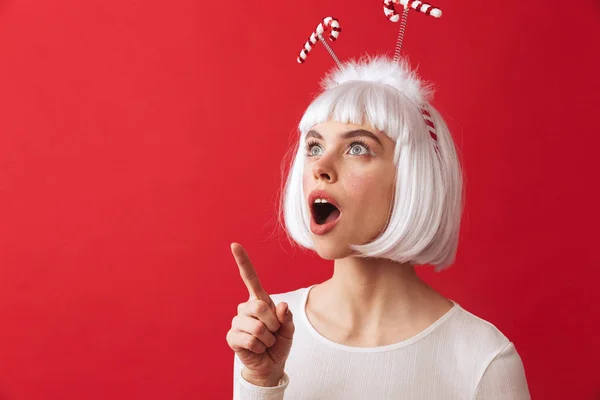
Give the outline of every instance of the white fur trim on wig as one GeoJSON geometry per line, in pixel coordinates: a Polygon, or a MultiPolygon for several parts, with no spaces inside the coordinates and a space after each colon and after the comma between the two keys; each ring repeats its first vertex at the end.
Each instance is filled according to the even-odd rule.
{"type": "Polygon", "coordinates": [[[433,92],[431,85],[424,83],[410,67],[407,61],[403,59],[399,62],[383,57],[367,57],[359,61],[350,61],[344,64],[341,69],[335,69],[323,79],[321,84],[324,90],[328,90],[334,87],[350,81],[360,81],[385,84],[396,89],[416,104],[420,106],[432,100],[433,92]]]}

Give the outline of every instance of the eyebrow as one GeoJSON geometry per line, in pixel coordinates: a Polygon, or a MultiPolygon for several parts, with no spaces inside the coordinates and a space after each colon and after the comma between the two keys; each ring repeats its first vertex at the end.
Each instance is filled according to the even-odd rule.
{"type": "MultiPolygon", "coordinates": [[[[361,129],[353,130],[344,133],[340,136],[344,139],[347,139],[359,137],[366,137],[370,138],[378,143],[382,147],[384,146],[379,139],[371,132],[367,130],[361,129]]],[[[307,133],[306,138],[313,137],[319,139],[323,139],[323,136],[315,130],[311,130],[307,133]]]]}

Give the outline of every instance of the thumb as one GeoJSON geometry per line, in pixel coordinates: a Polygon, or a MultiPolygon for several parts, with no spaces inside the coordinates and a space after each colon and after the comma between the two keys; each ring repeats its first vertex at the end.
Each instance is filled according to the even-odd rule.
{"type": "Polygon", "coordinates": [[[276,333],[276,341],[274,345],[269,348],[269,349],[275,361],[283,362],[287,359],[292,345],[292,341],[295,329],[292,313],[287,303],[281,301],[277,306],[275,311],[277,318],[281,324],[280,328],[276,333]]]}
{"type": "Polygon", "coordinates": [[[293,318],[291,310],[289,310],[289,305],[285,302],[280,302],[275,309],[276,315],[281,325],[280,329],[278,331],[282,336],[292,338],[294,331],[292,328],[290,331],[290,327],[293,328],[293,318]]]}

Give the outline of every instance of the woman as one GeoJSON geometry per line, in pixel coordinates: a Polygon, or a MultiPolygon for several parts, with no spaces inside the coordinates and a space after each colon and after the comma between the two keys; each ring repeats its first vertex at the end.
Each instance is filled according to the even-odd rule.
{"type": "Polygon", "coordinates": [[[232,250],[251,298],[239,306],[226,340],[235,352],[234,375],[234,399],[530,399],[522,362],[512,343],[493,325],[477,317],[432,289],[417,276],[414,266],[428,264],[441,270],[451,265],[456,253],[462,205],[462,174],[451,135],[441,117],[429,103],[431,92],[405,64],[378,57],[344,64],[326,78],[323,92],[310,104],[301,121],[299,144],[287,182],[281,209],[290,238],[334,263],[333,276],[325,282],[295,291],[269,296],[264,290],[242,246],[232,243],[232,250]]]}

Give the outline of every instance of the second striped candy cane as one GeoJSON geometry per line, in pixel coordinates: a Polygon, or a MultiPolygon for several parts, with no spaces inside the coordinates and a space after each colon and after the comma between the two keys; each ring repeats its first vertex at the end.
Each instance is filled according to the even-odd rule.
{"type": "Polygon", "coordinates": [[[441,17],[442,13],[440,9],[417,0],[383,0],[385,16],[392,22],[398,22],[400,19],[400,15],[396,9],[396,5],[398,4],[403,6],[402,18],[394,54],[394,61],[399,61],[405,32],[408,14],[411,8],[418,11],[437,18],[441,17]]]}
{"type": "Polygon", "coordinates": [[[396,11],[395,6],[397,4],[402,5],[406,9],[411,8],[415,10],[432,16],[436,18],[441,18],[442,12],[439,8],[431,6],[432,5],[416,0],[384,0],[384,11],[386,16],[393,22],[398,22],[400,18],[400,14],[396,11]]]}

